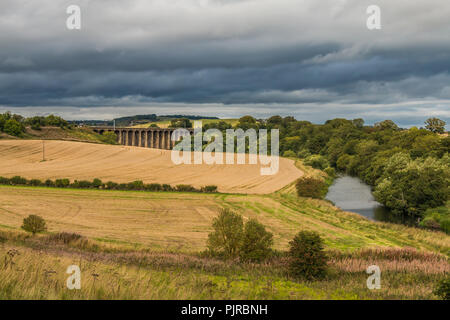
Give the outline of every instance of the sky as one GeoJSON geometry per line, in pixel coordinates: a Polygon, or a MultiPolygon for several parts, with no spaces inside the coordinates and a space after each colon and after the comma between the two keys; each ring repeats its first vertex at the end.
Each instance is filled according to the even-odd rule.
{"type": "Polygon", "coordinates": [[[28,116],[54,113],[69,119],[105,119],[134,114],[189,114],[230,118],[250,114],[261,119],[277,114],[320,123],[333,118],[364,118],[368,124],[391,118],[402,126],[421,126],[428,117],[438,117],[450,123],[450,2],[445,0],[165,0],[0,0],[0,112],[8,110],[28,116]],[[69,30],[65,24],[69,16],[66,11],[71,4],[81,8],[81,30],[69,30]],[[381,10],[381,29],[369,30],[366,23],[370,15],[366,11],[369,5],[377,5],[381,10]]]}

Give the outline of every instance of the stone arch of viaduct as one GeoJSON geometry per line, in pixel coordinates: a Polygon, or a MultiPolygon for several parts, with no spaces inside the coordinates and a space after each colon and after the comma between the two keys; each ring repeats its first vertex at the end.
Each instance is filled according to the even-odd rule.
{"type": "MultiPolygon", "coordinates": [[[[123,145],[162,149],[166,149],[168,150],[172,149],[176,142],[171,140],[172,133],[177,129],[175,128],[125,128],[93,127],[94,132],[101,134],[108,132],[114,132],[117,137],[117,142],[123,145]]],[[[192,135],[193,131],[192,129],[187,129],[192,135]]]]}

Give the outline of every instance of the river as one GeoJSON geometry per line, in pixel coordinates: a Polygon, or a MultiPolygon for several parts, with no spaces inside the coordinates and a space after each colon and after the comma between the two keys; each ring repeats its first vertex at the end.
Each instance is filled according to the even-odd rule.
{"type": "Polygon", "coordinates": [[[334,182],[330,187],[326,196],[326,199],[332,201],[335,205],[343,210],[357,213],[371,220],[391,222],[412,225],[415,221],[394,215],[385,207],[375,200],[370,186],[366,184],[358,178],[344,175],[336,178],[334,182]]]}

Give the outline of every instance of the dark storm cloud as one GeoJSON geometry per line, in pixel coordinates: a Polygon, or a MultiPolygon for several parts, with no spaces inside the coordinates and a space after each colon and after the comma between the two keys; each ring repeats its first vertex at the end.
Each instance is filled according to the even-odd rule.
{"type": "Polygon", "coordinates": [[[448,120],[450,113],[444,102],[450,99],[450,4],[439,0],[391,1],[383,0],[377,1],[382,9],[382,31],[369,31],[366,27],[366,8],[372,2],[355,0],[342,1],[282,0],[215,1],[211,0],[155,1],[134,0],[125,2],[116,0],[42,1],[2,0],[0,7],[0,110],[31,106],[38,107],[57,106],[62,114],[65,107],[111,107],[107,114],[116,114],[120,105],[123,114],[149,105],[149,113],[159,106],[168,113],[182,109],[189,113],[217,113],[226,109],[226,114],[235,116],[249,113],[265,115],[270,113],[291,114],[323,120],[330,117],[350,117],[358,113],[370,120],[385,115],[407,125],[417,123],[418,119],[434,114],[448,120]],[[82,30],[70,31],[65,28],[66,9],[69,4],[79,4],[82,9],[82,30]]]}

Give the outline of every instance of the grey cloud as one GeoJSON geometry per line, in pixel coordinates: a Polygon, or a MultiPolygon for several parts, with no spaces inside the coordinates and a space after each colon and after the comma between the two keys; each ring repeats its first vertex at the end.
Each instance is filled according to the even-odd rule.
{"type": "Polygon", "coordinates": [[[179,0],[170,1],[120,0],[75,1],[82,7],[82,30],[70,31],[65,28],[66,7],[74,1],[63,0],[49,1],[2,0],[0,7],[0,106],[24,110],[26,106],[63,108],[78,107],[93,107],[92,114],[97,114],[102,107],[120,107],[123,113],[148,105],[155,109],[162,104],[175,113],[180,104],[191,111],[186,113],[208,113],[205,106],[216,104],[220,106],[213,112],[218,112],[226,106],[230,113],[257,113],[264,110],[320,119],[320,115],[352,117],[358,105],[364,105],[364,115],[371,119],[382,116],[380,106],[393,105],[392,109],[381,108],[408,125],[435,111],[445,118],[445,103],[450,97],[449,73],[450,67],[450,4],[439,0],[377,1],[382,10],[382,31],[368,31],[365,25],[367,16],[365,10],[372,1],[256,0],[237,1],[211,0],[179,0]],[[415,108],[422,102],[430,107],[424,109],[415,108]]]}

